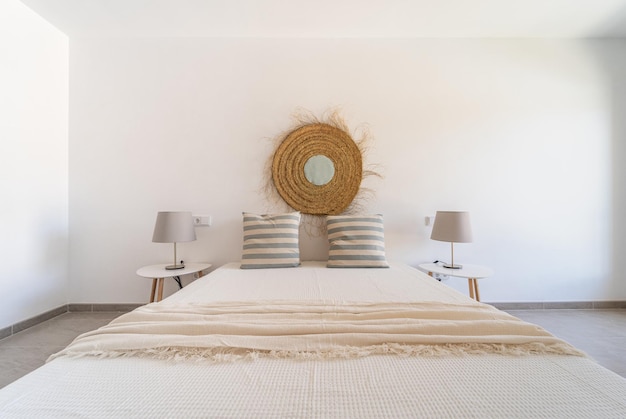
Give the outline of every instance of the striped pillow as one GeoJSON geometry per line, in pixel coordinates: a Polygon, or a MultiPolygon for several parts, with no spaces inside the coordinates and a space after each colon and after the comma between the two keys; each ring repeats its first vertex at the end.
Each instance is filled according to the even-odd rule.
{"type": "Polygon", "coordinates": [[[385,255],[383,217],[379,214],[375,215],[333,216],[327,216],[327,224],[328,238],[330,246],[327,267],[332,268],[389,268],[385,255]]]}
{"type": "Polygon", "coordinates": [[[295,267],[300,264],[299,248],[299,235],[300,213],[296,212],[281,214],[259,215],[243,212],[243,248],[241,268],[245,269],[295,267]]]}

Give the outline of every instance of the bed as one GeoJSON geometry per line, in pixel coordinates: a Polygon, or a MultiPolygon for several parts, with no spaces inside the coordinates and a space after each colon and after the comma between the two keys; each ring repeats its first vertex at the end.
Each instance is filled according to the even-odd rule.
{"type": "Polygon", "coordinates": [[[226,264],[160,302],[145,305],[112,321],[108,326],[83,335],[39,369],[0,390],[0,418],[52,417],[179,417],[183,418],[204,417],[376,418],[385,417],[564,417],[626,418],[626,379],[600,366],[574,348],[540,328],[458,293],[412,267],[392,263],[388,269],[330,269],[325,262],[304,262],[296,268],[240,269],[239,263],[226,264]]]}

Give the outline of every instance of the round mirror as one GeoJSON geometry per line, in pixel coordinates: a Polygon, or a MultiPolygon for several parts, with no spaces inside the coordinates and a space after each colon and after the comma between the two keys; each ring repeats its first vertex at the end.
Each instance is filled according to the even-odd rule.
{"type": "Polygon", "coordinates": [[[335,173],[335,168],[333,162],[327,157],[323,155],[315,155],[307,160],[304,167],[304,173],[307,180],[313,184],[319,186],[324,185],[331,181],[335,173]]]}

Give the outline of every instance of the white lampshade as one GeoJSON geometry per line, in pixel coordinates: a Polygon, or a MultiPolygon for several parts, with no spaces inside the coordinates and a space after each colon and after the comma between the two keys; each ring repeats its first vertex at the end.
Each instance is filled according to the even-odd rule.
{"type": "Polygon", "coordinates": [[[465,211],[437,211],[431,235],[431,239],[439,241],[450,242],[451,246],[451,259],[449,264],[444,263],[444,267],[452,269],[461,269],[462,265],[454,264],[454,243],[467,243],[472,242],[472,234],[469,213],[465,211]]]}
{"type": "Polygon", "coordinates": [[[470,221],[469,212],[463,211],[437,211],[431,235],[431,239],[441,241],[455,243],[468,243],[472,242],[472,233],[470,221]]]}
{"type": "Polygon", "coordinates": [[[157,215],[152,241],[159,243],[166,243],[187,242],[197,240],[193,223],[192,213],[187,211],[180,211],[178,212],[159,212],[157,215]]]}
{"type": "Polygon", "coordinates": [[[177,263],[177,250],[176,246],[177,242],[187,242],[196,240],[195,231],[191,212],[180,211],[178,212],[159,212],[157,216],[152,241],[159,243],[174,243],[174,264],[165,267],[170,270],[183,269],[185,266],[183,262],[177,263]]]}

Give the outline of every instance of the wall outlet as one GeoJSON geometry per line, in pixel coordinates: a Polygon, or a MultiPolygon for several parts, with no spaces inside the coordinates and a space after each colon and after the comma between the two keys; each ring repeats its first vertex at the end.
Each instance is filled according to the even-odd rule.
{"type": "Polygon", "coordinates": [[[204,226],[210,226],[211,224],[211,216],[209,215],[192,215],[193,222],[195,227],[204,226]]]}

